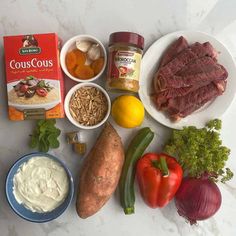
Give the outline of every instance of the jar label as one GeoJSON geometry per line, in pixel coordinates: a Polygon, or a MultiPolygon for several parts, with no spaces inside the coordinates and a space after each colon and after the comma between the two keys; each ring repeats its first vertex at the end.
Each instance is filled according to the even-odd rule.
{"type": "Polygon", "coordinates": [[[108,71],[108,77],[111,79],[119,78],[123,79],[127,79],[139,81],[140,67],[142,55],[140,53],[128,51],[121,50],[117,50],[117,51],[110,52],[109,58],[108,71]]]}

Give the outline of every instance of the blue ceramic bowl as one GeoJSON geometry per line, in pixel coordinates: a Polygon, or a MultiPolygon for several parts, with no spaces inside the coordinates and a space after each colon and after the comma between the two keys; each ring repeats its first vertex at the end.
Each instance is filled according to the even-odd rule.
{"type": "Polygon", "coordinates": [[[6,196],[9,204],[16,214],[23,218],[23,219],[27,220],[31,222],[42,223],[50,221],[56,218],[62,214],[67,208],[70,204],[72,200],[74,192],[74,185],[72,176],[69,170],[62,161],[55,157],[49,154],[40,152],[38,152],[34,153],[28,154],[22,157],[15,162],[9,171],[6,180],[5,190],[6,192],[6,196]],[[69,182],[69,191],[67,196],[63,203],[55,209],[53,211],[45,213],[39,213],[33,212],[28,209],[24,207],[24,205],[18,203],[15,198],[13,192],[13,178],[16,173],[21,165],[25,162],[26,162],[30,159],[35,157],[36,156],[44,156],[52,159],[60,163],[64,168],[67,174],[69,182]]]}

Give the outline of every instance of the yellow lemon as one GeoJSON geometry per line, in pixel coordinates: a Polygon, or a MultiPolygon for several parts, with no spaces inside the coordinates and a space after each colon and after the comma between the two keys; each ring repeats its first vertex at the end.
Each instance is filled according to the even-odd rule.
{"type": "Polygon", "coordinates": [[[112,104],[112,116],[116,123],[122,127],[127,128],[133,128],[141,125],[143,121],[145,113],[144,107],[140,100],[134,96],[128,95],[122,95],[115,99],[113,103],[112,104]]]}

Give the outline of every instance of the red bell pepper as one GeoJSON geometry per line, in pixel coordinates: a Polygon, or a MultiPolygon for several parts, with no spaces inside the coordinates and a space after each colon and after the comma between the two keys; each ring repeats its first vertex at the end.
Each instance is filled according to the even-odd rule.
{"type": "Polygon", "coordinates": [[[141,194],[143,198],[147,205],[153,208],[163,207],[169,203],[172,199],[176,193],[180,185],[182,180],[183,172],[181,167],[176,160],[176,159],[163,153],[159,154],[151,153],[146,153],[138,162],[136,168],[136,173],[139,186],[141,194]]]}

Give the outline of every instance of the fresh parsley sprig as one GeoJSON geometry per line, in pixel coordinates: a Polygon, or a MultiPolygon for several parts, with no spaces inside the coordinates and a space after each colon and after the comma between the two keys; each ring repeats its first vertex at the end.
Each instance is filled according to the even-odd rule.
{"type": "Polygon", "coordinates": [[[225,168],[226,161],[227,161],[230,153],[230,149],[222,145],[222,141],[220,138],[221,120],[215,119],[208,122],[204,128],[198,129],[193,126],[185,127],[181,130],[174,130],[170,139],[164,149],[165,152],[176,157],[183,168],[186,174],[191,177],[199,177],[206,173],[213,177],[211,178],[216,181],[220,179],[223,183],[229,180],[233,177],[233,173],[229,168],[225,168]]]}

